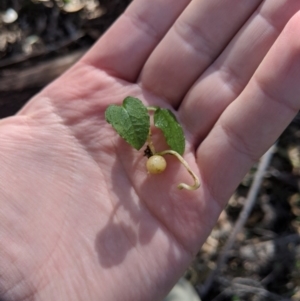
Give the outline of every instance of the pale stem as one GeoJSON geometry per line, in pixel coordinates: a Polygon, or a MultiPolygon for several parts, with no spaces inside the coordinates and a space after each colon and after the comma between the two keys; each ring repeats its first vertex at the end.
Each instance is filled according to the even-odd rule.
{"type": "Polygon", "coordinates": [[[154,111],[155,112],[158,108],[159,107],[153,106],[147,106],[147,110],[150,111],[154,111]]]}
{"type": "MultiPolygon", "coordinates": [[[[151,128],[149,128],[149,133],[147,139],[147,143],[153,155],[155,154],[155,150],[151,137],[152,137],[151,128]]],[[[152,106],[147,106],[147,110],[150,111],[156,112],[154,111],[156,111],[158,107],[152,106]]]]}
{"type": "Polygon", "coordinates": [[[194,181],[194,183],[192,186],[184,183],[181,183],[177,186],[179,190],[180,189],[195,190],[199,188],[200,187],[200,183],[199,179],[196,174],[192,171],[188,164],[180,154],[175,151],[171,150],[166,150],[155,154],[157,155],[161,155],[170,154],[176,156],[178,160],[182,163],[192,177],[194,181]]]}
{"type": "Polygon", "coordinates": [[[147,143],[152,154],[154,155],[155,153],[155,149],[151,138],[152,136],[151,129],[149,129],[149,133],[147,139],[147,143]]]}

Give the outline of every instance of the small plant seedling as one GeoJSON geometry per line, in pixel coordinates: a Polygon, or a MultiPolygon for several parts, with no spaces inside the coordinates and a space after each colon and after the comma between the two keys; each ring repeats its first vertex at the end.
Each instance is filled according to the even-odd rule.
{"type": "Polygon", "coordinates": [[[124,99],[122,106],[115,105],[111,105],[106,109],[105,114],[106,121],[111,124],[118,134],[133,147],[138,150],[140,150],[146,142],[147,144],[144,154],[148,159],[146,163],[146,168],[150,174],[159,174],[163,172],[167,165],[164,155],[173,155],[183,164],[194,180],[194,184],[190,185],[183,183],[178,184],[178,189],[197,190],[200,186],[199,180],[195,173],[191,170],[188,164],[182,157],[185,149],[185,139],[182,127],[178,122],[175,116],[170,110],[164,108],[149,106],[151,107],[146,107],[139,99],[129,96],[124,99]],[[154,126],[160,129],[162,132],[170,149],[158,152],[156,152],[151,138],[150,113],[153,112],[154,126]]]}

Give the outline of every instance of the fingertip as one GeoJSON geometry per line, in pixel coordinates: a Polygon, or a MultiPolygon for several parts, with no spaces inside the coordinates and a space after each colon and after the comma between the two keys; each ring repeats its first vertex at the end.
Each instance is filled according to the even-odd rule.
{"type": "Polygon", "coordinates": [[[299,11],[293,15],[286,25],[283,30],[282,35],[286,37],[290,42],[297,43],[300,45],[299,32],[300,34],[300,11],[299,11]]]}

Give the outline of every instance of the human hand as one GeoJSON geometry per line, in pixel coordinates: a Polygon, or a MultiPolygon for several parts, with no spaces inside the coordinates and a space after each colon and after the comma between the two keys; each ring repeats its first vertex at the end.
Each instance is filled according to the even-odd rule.
{"type": "Polygon", "coordinates": [[[16,116],[0,121],[0,272],[0,294],[3,300],[158,300],[164,296],[183,272],[211,230],[226,202],[248,169],[278,137],[299,110],[300,43],[297,35],[300,30],[300,13],[291,18],[300,8],[299,0],[205,1],[135,0],[125,13],[80,62],[36,96],[16,116]],[[139,97],[146,104],[172,108],[183,126],[187,140],[185,158],[200,178],[201,188],[195,192],[177,190],[176,183],[190,181],[189,175],[176,161],[169,158],[168,168],[162,175],[148,176],[145,169],[145,159],[119,138],[104,118],[104,111],[109,104],[120,103],[128,95],[139,97]]]}

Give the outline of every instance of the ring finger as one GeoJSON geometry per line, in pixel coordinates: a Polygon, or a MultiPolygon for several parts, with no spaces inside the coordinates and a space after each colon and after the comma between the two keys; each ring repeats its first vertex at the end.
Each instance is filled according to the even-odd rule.
{"type": "Polygon", "coordinates": [[[288,21],[300,8],[300,2],[297,0],[270,0],[264,2],[257,10],[219,57],[202,75],[197,81],[188,93],[180,107],[179,112],[180,120],[184,123],[188,133],[193,137],[191,142],[197,145],[202,141],[226,107],[238,97],[247,84],[262,60],[288,21]]]}

